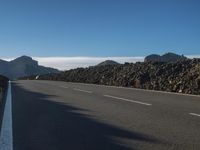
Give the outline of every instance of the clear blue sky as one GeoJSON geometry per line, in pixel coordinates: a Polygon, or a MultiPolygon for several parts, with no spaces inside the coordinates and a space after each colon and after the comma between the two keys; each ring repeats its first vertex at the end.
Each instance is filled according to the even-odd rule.
{"type": "Polygon", "coordinates": [[[10,57],[22,55],[39,56],[144,56],[148,54],[155,53],[161,54],[167,51],[171,51],[186,55],[191,54],[200,54],[200,0],[0,0],[0,57],[10,57]]]}

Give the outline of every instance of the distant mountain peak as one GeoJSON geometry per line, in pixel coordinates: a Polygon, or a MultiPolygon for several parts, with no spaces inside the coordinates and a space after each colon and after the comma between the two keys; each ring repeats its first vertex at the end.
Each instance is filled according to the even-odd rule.
{"type": "Polygon", "coordinates": [[[9,62],[4,61],[0,61],[0,74],[1,74],[11,79],[16,79],[20,77],[28,76],[33,75],[41,75],[51,73],[56,73],[60,72],[56,69],[40,66],[39,66],[37,61],[32,59],[31,57],[24,55],[22,56],[17,58],[9,62]]]}
{"type": "Polygon", "coordinates": [[[36,66],[38,65],[38,62],[37,61],[32,59],[31,57],[23,55],[23,56],[17,58],[9,62],[12,63],[10,64],[25,66],[23,65],[36,66]]]}
{"type": "Polygon", "coordinates": [[[188,58],[182,55],[179,55],[171,52],[167,52],[169,53],[166,53],[161,56],[157,54],[153,54],[149,55],[146,57],[145,58],[145,62],[174,62],[184,60],[188,58]]]}
{"type": "Polygon", "coordinates": [[[24,55],[22,56],[21,56],[11,61],[36,61],[32,59],[32,57],[24,55]]]}
{"type": "Polygon", "coordinates": [[[102,62],[97,65],[98,66],[112,65],[118,65],[119,63],[115,61],[111,60],[106,60],[102,62]]]}
{"type": "Polygon", "coordinates": [[[21,56],[15,59],[22,59],[33,60],[32,57],[24,55],[21,56]]]}

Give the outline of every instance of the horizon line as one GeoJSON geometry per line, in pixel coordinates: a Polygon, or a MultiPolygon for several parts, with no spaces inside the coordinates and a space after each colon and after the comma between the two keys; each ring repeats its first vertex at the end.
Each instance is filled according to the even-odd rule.
{"type": "MultiPolygon", "coordinates": [[[[143,62],[145,57],[144,56],[140,56],[130,57],[132,56],[126,57],[122,57],[124,56],[118,57],[113,56],[109,57],[95,57],[87,56],[89,57],[83,56],[77,56],[73,57],[67,56],[68,57],[63,56],[61,57],[58,56],[54,57],[30,57],[34,60],[38,61],[38,64],[43,66],[48,67],[55,68],[61,70],[68,70],[82,67],[83,68],[96,65],[106,60],[112,60],[117,62],[121,64],[123,64],[126,62],[130,63],[143,62]]],[[[194,58],[200,58],[200,55],[183,55],[186,56],[186,57],[191,59],[194,58]]],[[[1,60],[10,61],[11,61],[15,59],[15,58],[5,58],[1,60]]],[[[23,54],[22,56],[24,56],[23,54]]],[[[19,57],[15,57],[17,58],[19,57]]]]}

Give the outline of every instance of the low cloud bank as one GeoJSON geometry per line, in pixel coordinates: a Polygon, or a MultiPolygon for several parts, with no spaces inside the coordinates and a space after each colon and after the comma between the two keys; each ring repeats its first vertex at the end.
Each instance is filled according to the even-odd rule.
{"type": "Polygon", "coordinates": [[[186,57],[191,59],[194,58],[200,58],[200,55],[186,55],[186,57]]]}
{"type": "Polygon", "coordinates": [[[132,62],[144,61],[144,57],[34,57],[33,59],[37,60],[38,61],[40,65],[56,68],[62,70],[67,70],[76,68],[81,67],[87,67],[96,65],[101,62],[107,60],[113,60],[119,63],[132,62]]]}

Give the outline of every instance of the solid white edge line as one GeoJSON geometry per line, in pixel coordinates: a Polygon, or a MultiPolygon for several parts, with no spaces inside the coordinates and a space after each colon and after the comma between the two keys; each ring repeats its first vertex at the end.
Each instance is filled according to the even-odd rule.
{"type": "Polygon", "coordinates": [[[124,98],[117,97],[109,95],[105,95],[103,96],[111,98],[125,101],[135,103],[144,105],[151,106],[152,104],[142,102],[128,99],[124,98]]]}
{"type": "Polygon", "coordinates": [[[192,113],[188,113],[191,115],[200,117],[200,114],[192,113]]]}
{"type": "Polygon", "coordinates": [[[3,116],[2,125],[0,136],[0,150],[13,150],[13,139],[12,122],[12,101],[11,86],[11,82],[9,81],[8,89],[7,94],[5,106],[4,112],[3,116]]]}
{"type": "Polygon", "coordinates": [[[88,93],[92,93],[92,91],[88,91],[80,89],[74,88],[75,91],[79,91],[88,93]]]}

